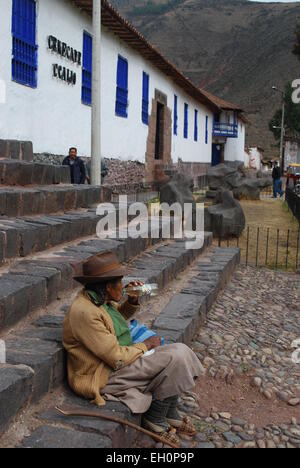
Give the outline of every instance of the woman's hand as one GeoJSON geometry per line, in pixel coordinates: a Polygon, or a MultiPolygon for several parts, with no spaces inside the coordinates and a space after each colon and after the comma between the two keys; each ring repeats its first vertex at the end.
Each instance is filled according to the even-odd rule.
{"type": "Polygon", "coordinates": [[[157,336],[153,336],[144,341],[144,343],[149,351],[156,348],[161,346],[161,338],[157,336]]]}
{"type": "MultiPolygon", "coordinates": [[[[128,302],[132,305],[138,305],[139,303],[139,296],[137,295],[135,295],[134,291],[128,294],[127,292],[128,298],[128,302]]],[[[132,281],[134,282],[130,282],[126,287],[126,289],[132,287],[132,288],[145,285],[144,284],[144,283],[140,281],[132,281]]]]}

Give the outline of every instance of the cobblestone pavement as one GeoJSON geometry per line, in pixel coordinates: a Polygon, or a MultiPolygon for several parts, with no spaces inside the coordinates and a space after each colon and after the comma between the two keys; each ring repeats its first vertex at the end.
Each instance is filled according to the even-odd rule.
{"type": "Polygon", "coordinates": [[[207,323],[193,342],[192,347],[208,371],[204,380],[199,382],[195,395],[191,394],[183,396],[181,410],[193,418],[199,432],[193,440],[186,437],[183,441],[183,447],[215,448],[300,448],[300,363],[293,362],[292,356],[295,350],[292,346],[293,342],[300,338],[300,308],[299,304],[300,276],[242,267],[236,273],[232,281],[218,299],[210,313],[207,323]]]}
{"type": "Polygon", "coordinates": [[[218,373],[222,375],[228,380],[233,373],[241,375],[254,371],[253,383],[267,399],[271,399],[274,394],[281,400],[295,406],[300,404],[300,364],[293,363],[292,356],[294,351],[293,346],[294,341],[300,338],[300,275],[282,274],[266,270],[259,270],[252,268],[239,269],[230,285],[219,298],[210,314],[206,327],[201,331],[194,344],[195,349],[208,371],[210,376],[215,377],[218,373]]]}

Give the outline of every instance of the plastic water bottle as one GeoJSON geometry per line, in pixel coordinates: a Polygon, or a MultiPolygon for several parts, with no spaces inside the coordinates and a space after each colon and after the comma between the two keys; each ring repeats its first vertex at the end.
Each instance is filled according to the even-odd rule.
{"type": "Polygon", "coordinates": [[[153,297],[158,295],[159,291],[159,289],[158,284],[143,284],[145,285],[136,286],[130,285],[125,288],[125,293],[129,295],[140,297],[147,296],[153,297]]]}

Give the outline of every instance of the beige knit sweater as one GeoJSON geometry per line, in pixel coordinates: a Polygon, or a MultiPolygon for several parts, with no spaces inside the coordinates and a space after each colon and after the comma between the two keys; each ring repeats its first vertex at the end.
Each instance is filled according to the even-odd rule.
{"type": "MultiPolygon", "coordinates": [[[[63,328],[63,343],[68,355],[68,376],[69,384],[75,393],[91,401],[99,406],[105,405],[105,402],[100,393],[107,383],[112,370],[118,370],[136,361],[143,353],[147,352],[147,347],[142,343],[127,347],[120,346],[117,339],[112,320],[103,307],[98,307],[93,304],[85,292],[81,292],[74,301],[64,321],[63,328]]],[[[114,305],[127,320],[136,312],[137,307],[126,302],[122,306],[114,305]]]]}

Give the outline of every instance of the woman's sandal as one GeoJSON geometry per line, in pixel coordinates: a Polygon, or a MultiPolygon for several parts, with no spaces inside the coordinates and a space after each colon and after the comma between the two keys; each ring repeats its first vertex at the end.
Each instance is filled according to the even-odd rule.
{"type": "Polygon", "coordinates": [[[181,442],[179,437],[177,436],[176,431],[176,430],[172,428],[169,432],[165,432],[160,434],[160,435],[166,442],[170,442],[178,446],[179,449],[181,446],[181,442]]]}
{"type": "Polygon", "coordinates": [[[190,419],[191,418],[185,417],[181,420],[166,419],[170,425],[176,429],[177,433],[182,434],[190,435],[191,436],[196,435],[197,431],[194,425],[190,419]]]}
{"type": "Polygon", "coordinates": [[[179,449],[181,445],[181,442],[179,438],[176,433],[176,429],[171,427],[169,431],[164,430],[162,427],[144,418],[143,421],[143,427],[148,430],[158,435],[167,442],[169,441],[170,442],[176,445],[177,445],[179,449]]]}

